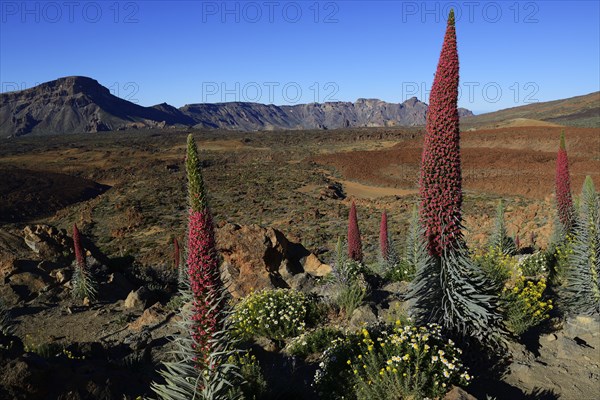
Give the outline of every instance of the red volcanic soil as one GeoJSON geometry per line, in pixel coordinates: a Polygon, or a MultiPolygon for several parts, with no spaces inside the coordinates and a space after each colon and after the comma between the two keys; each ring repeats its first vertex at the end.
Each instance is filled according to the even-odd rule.
{"type": "MultiPolygon", "coordinates": [[[[560,131],[565,130],[574,193],[579,193],[586,175],[590,175],[600,185],[600,129],[595,128],[549,127],[511,127],[498,129],[463,132],[461,138],[464,189],[469,191],[507,195],[519,195],[534,199],[543,199],[553,194],[556,153],[559,146],[560,131]]],[[[393,147],[379,150],[336,153],[314,157],[314,161],[324,165],[333,166],[347,179],[374,185],[411,189],[417,188],[421,154],[422,138],[397,144],[393,147]]]]}
{"type": "Polygon", "coordinates": [[[59,173],[21,169],[0,169],[0,222],[19,222],[50,215],[67,205],[90,199],[106,191],[109,187],[90,180],[59,173]]]}

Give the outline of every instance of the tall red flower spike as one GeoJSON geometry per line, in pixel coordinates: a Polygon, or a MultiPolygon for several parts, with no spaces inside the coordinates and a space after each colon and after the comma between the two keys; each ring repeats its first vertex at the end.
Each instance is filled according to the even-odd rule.
{"type": "Polygon", "coordinates": [[[81,243],[80,233],[78,229],[76,223],[73,226],[73,243],[76,261],[77,267],[83,270],[86,268],[86,261],[83,247],[81,243]]]}
{"type": "Polygon", "coordinates": [[[570,177],[569,170],[567,153],[565,143],[565,137],[564,132],[561,135],[560,147],[557,154],[555,183],[556,199],[559,220],[567,232],[571,230],[573,225],[574,209],[571,191],[570,177]]]}
{"type": "Polygon", "coordinates": [[[460,236],[461,222],[462,188],[459,122],[457,103],[458,98],[459,66],[456,38],[454,13],[451,9],[449,16],[443,45],[430,96],[430,101],[426,121],[426,133],[423,146],[420,181],[421,217],[428,243],[429,252],[435,256],[441,255],[444,249],[452,246],[460,236]]]}
{"type": "Polygon", "coordinates": [[[388,233],[387,218],[387,214],[384,210],[382,213],[380,227],[380,237],[379,235],[380,243],[380,248],[381,254],[384,259],[387,259],[389,254],[389,244],[388,233]]]}
{"type": "Polygon", "coordinates": [[[348,254],[350,259],[360,262],[363,259],[361,238],[357,220],[357,216],[356,207],[353,200],[351,207],[349,215],[348,228],[348,254]]]}
{"type": "Polygon", "coordinates": [[[192,135],[189,134],[187,144],[186,168],[188,179],[188,198],[189,206],[187,248],[187,270],[194,301],[194,313],[193,317],[195,329],[193,334],[196,345],[196,349],[201,355],[197,360],[202,363],[206,363],[206,358],[210,349],[210,339],[217,329],[219,311],[211,306],[210,297],[215,295],[221,284],[219,277],[219,265],[212,217],[209,210],[197,148],[192,135]]]}

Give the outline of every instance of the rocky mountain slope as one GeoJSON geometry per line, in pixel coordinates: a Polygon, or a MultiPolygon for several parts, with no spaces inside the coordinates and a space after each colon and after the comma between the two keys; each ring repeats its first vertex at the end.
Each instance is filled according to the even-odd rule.
{"type": "MultiPolygon", "coordinates": [[[[193,126],[197,128],[216,128],[246,131],[290,129],[331,129],[351,127],[372,127],[424,125],[427,105],[414,97],[402,103],[389,103],[375,99],[360,99],[355,102],[336,102],[303,104],[287,106],[266,105],[257,103],[237,102],[206,104],[190,104],[178,109],[165,103],[149,107],[143,107],[112,95],[109,90],[91,78],[72,76],[51,81],[26,90],[0,94],[0,134],[5,137],[38,134],[82,133],[136,128],[159,127],[178,125],[193,126]]],[[[473,115],[469,110],[459,109],[461,116],[473,115]]]]}
{"type": "Polygon", "coordinates": [[[518,123],[530,125],[541,125],[540,121],[545,121],[548,125],[555,124],[583,127],[600,127],[600,92],[595,92],[586,95],[545,102],[534,103],[523,106],[510,108],[490,113],[483,114],[466,118],[461,121],[461,126],[466,127],[501,127],[518,123]]]}
{"type": "Polygon", "coordinates": [[[180,123],[193,124],[192,120],[169,110],[164,112],[160,107],[152,108],[140,106],[112,95],[109,90],[91,78],[81,77],[66,77],[42,84],[26,90],[0,94],[0,132],[3,136],[31,134],[49,134],[109,131],[121,128],[141,126],[157,126],[180,123]]]}

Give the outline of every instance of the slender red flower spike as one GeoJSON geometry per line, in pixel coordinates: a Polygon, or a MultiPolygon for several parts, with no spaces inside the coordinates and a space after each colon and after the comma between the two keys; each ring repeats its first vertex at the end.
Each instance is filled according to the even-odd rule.
{"type": "Polygon", "coordinates": [[[86,261],[83,246],[82,248],[80,233],[78,229],[76,223],[73,226],[73,242],[76,261],[77,267],[83,270],[86,268],[86,261]]]}
{"type": "Polygon", "coordinates": [[[426,133],[423,146],[420,180],[421,218],[427,238],[429,252],[435,256],[439,256],[445,248],[451,247],[460,237],[461,222],[462,188],[459,122],[457,103],[458,98],[459,66],[456,38],[454,13],[452,9],[449,16],[443,45],[432,87],[426,121],[426,133]]]}
{"type": "Polygon", "coordinates": [[[197,148],[192,135],[189,134],[187,144],[186,168],[188,179],[188,198],[189,206],[187,248],[187,270],[194,301],[194,313],[193,317],[195,329],[193,333],[196,348],[201,355],[198,359],[201,363],[206,363],[210,345],[210,339],[215,332],[218,322],[219,310],[211,307],[210,299],[221,286],[219,271],[219,264],[212,217],[208,205],[197,148]]]}
{"type": "Polygon", "coordinates": [[[574,209],[571,191],[570,177],[569,170],[567,153],[565,143],[565,136],[563,131],[561,137],[560,146],[557,154],[555,183],[556,199],[559,220],[564,227],[566,232],[570,232],[573,226],[574,209]]]}
{"type": "Polygon", "coordinates": [[[356,207],[353,200],[351,207],[349,215],[348,230],[348,254],[350,259],[360,262],[363,259],[361,238],[357,220],[357,216],[356,207]]]}
{"type": "Polygon", "coordinates": [[[381,254],[384,259],[387,259],[389,255],[389,241],[388,236],[387,215],[386,211],[382,212],[380,228],[380,248],[381,254]]]}

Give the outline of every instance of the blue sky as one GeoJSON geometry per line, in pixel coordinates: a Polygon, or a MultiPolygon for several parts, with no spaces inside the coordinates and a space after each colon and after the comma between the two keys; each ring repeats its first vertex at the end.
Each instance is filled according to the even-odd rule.
{"type": "Polygon", "coordinates": [[[450,6],[456,9],[462,93],[458,104],[479,113],[541,101],[570,97],[600,90],[600,10],[598,1],[462,1],[448,2],[396,1],[199,1],[41,1],[29,2],[0,0],[0,73],[1,91],[5,92],[70,75],[92,76],[119,96],[146,106],[164,101],[177,107],[197,102],[246,101],[280,104],[293,104],[317,101],[354,101],[361,96],[399,103],[413,96],[427,101],[445,30],[445,19],[450,6]]]}

